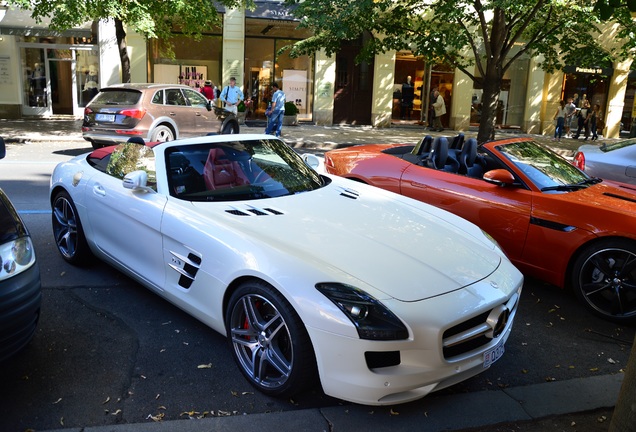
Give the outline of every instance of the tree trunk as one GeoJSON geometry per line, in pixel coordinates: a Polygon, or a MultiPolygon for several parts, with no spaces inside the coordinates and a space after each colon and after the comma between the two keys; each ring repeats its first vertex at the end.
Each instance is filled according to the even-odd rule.
{"type": "Polygon", "coordinates": [[[121,67],[121,79],[122,83],[131,83],[130,63],[130,59],[127,52],[126,33],[124,29],[123,24],[121,20],[115,17],[115,24],[117,44],[120,57],[121,67]]]}
{"type": "Polygon", "coordinates": [[[481,144],[487,141],[495,139],[495,131],[497,108],[499,100],[499,96],[501,85],[501,78],[491,77],[487,75],[484,80],[482,99],[482,108],[479,128],[477,138],[478,143],[481,144]]]}
{"type": "Polygon", "coordinates": [[[636,424],[636,336],[635,338],[627,365],[625,375],[621,387],[616,405],[610,423],[609,432],[626,432],[633,431],[636,424]]]}
{"type": "Polygon", "coordinates": [[[508,30],[506,24],[504,11],[500,8],[494,8],[488,48],[486,55],[486,60],[485,75],[483,78],[482,110],[477,140],[481,144],[489,140],[495,139],[495,130],[498,102],[503,79],[503,63],[505,59],[504,46],[505,41],[508,30]]]}

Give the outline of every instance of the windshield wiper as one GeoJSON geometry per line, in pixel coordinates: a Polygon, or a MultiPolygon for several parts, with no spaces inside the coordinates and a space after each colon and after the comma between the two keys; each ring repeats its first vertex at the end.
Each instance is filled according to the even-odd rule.
{"type": "Polygon", "coordinates": [[[541,192],[548,191],[572,191],[582,189],[587,187],[591,185],[597,184],[603,181],[602,179],[596,177],[592,177],[584,180],[575,184],[567,184],[551,186],[541,188],[541,192]]]}
{"type": "Polygon", "coordinates": [[[604,180],[603,179],[596,177],[591,177],[576,184],[581,185],[592,185],[600,183],[604,180]]]}
{"type": "Polygon", "coordinates": [[[558,185],[545,187],[541,188],[541,192],[550,191],[572,191],[581,189],[586,187],[586,185],[576,184],[564,184],[562,185],[558,185]]]}

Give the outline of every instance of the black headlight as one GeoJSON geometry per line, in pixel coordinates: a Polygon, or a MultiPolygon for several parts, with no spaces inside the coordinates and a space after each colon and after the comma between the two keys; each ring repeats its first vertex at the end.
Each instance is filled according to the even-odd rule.
{"type": "Polygon", "coordinates": [[[408,338],[408,331],[402,322],[389,310],[375,298],[361,290],[351,286],[337,283],[321,283],[316,285],[317,289],[339,307],[352,322],[355,326],[361,339],[374,340],[398,340],[408,338]]]}

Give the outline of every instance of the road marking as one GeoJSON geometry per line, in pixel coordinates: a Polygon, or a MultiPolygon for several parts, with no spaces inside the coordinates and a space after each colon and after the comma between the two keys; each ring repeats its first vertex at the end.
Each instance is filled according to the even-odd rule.
{"type": "Polygon", "coordinates": [[[53,212],[50,210],[18,210],[18,213],[21,214],[27,215],[34,214],[50,214],[53,212]]]}

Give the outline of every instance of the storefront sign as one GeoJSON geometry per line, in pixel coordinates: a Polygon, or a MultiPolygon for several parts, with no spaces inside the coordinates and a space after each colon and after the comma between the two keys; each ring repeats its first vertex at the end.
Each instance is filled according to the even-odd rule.
{"type": "Polygon", "coordinates": [[[0,55],[0,85],[7,84],[12,84],[10,70],[10,55],[0,55]]]}
{"type": "Polygon", "coordinates": [[[563,70],[566,73],[573,73],[594,74],[608,76],[613,76],[613,68],[589,67],[569,66],[565,66],[563,70]]]}
{"type": "Polygon", "coordinates": [[[294,103],[300,111],[304,111],[307,101],[306,102],[307,94],[307,70],[283,70],[283,91],[286,97],[286,101],[294,103]]]}

